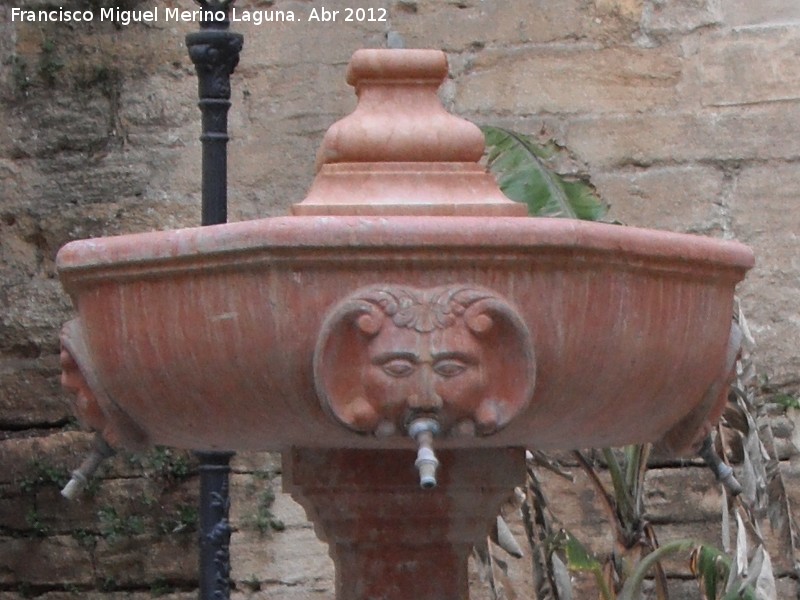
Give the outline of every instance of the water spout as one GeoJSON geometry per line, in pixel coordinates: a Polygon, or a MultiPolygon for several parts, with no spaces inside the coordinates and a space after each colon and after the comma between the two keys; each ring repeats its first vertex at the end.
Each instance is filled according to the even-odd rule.
{"type": "Polygon", "coordinates": [[[434,436],[438,434],[440,430],[439,423],[435,420],[431,418],[417,418],[408,426],[408,433],[418,443],[418,450],[415,465],[419,473],[420,481],[420,487],[424,489],[431,489],[437,486],[436,472],[439,462],[433,450],[432,445],[434,436]]]}
{"type": "Polygon", "coordinates": [[[95,435],[93,448],[78,469],[72,472],[70,480],[61,491],[61,495],[68,500],[73,500],[87,484],[89,479],[96,471],[102,462],[114,454],[114,450],[105,441],[99,433],[95,435]]]}

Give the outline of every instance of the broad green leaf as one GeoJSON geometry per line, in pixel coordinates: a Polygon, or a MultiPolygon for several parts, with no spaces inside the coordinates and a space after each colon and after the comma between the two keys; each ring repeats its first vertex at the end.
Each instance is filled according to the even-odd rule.
{"type": "Polygon", "coordinates": [[[512,200],[527,204],[531,216],[562,217],[596,221],[600,220],[607,214],[608,206],[601,199],[591,185],[583,181],[569,179],[557,174],[544,163],[559,151],[555,143],[541,144],[529,136],[497,127],[483,126],[487,152],[487,166],[495,176],[502,191],[512,200]]]}
{"type": "Polygon", "coordinates": [[[601,570],[602,566],[600,562],[585,548],[581,542],[570,533],[565,531],[563,534],[564,551],[567,559],[567,566],[571,571],[596,572],[601,570]]]}

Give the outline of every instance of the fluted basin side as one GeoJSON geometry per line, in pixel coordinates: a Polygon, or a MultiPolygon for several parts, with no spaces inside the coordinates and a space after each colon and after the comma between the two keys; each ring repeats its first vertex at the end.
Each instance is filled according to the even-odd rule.
{"type": "Polygon", "coordinates": [[[133,441],[196,449],[276,450],[294,446],[341,447],[394,447],[409,443],[398,438],[381,439],[348,431],[325,414],[315,391],[312,360],[323,318],[333,306],[357,289],[384,283],[429,288],[450,284],[474,285],[497,292],[517,308],[531,335],[536,354],[536,385],[528,406],[503,430],[489,437],[451,437],[438,442],[440,446],[529,446],[544,449],[604,446],[656,440],[701,402],[709,387],[723,376],[735,285],[753,263],[752,251],[738,243],[670,233],[556,219],[445,217],[306,217],[277,218],[209,227],[72,242],[63,248],[56,259],[62,281],[77,307],[78,319],[70,325],[68,346],[108,420],[128,429],[134,424],[133,441]]]}

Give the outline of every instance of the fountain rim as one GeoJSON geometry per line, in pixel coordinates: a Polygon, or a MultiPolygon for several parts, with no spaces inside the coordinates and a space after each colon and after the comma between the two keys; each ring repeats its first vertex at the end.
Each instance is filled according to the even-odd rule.
{"type": "Polygon", "coordinates": [[[85,283],[194,272],[242,268],[279,259],[286,262],[324,261],[326,252],[334,251],[330,258],[337,263],[358,259],[405,260],[412,258],[436,259],[444,263],[468,256],[500,261],[516,258],[528,260],[577,252],[610,264],[625,263],[631,268],[701,274],[740,280],[755,263],[753,251],[742,243],[695,235],[569,219],[525,217],[313,216],[285,216],[217,225],[74,241],[64,246],[58,253],[56,263],[62,282],[70,287],[85,283]]]}

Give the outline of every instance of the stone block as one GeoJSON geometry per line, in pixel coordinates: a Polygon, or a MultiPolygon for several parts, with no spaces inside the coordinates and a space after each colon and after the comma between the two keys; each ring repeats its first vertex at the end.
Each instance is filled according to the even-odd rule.
{"type": "Polygon", "coordinates": [[[800,102],[742,107],[731,107],[691,112],[672,112],[641,114],[593,115],[576,117],[566,125],[564,144],[589,164],[590,170],[621,165],[651,165],[655,163],[678,163],[698,161],[714,161],[792,159],[800,157],[800,102]]]}
{"type": "Polygon", "coordinates": [[[253,523],[257,516],[268,509],[270,515],[280,522],[287,528],[311,528],[304,509],[292,499],[290,495],[281,491],[281,482],[280,477],[266,479],[247,474],[233,474],[231,478],[231,509],[230,518],[233,525],[243,530],[255,533],[253,523]],[[265,498],[274,498],[268,506],[263,505],[265,498]]]}
{"type": "Polygon", "coordinates": [[[157,537],[150,535],[143,535],[115,540],[99,539],[95,551],[95,577],[110,587],[127,587],[163,581],[193,583],[197,581],[198,573],[198,564],[196,534],[174,534],[167,537],[157,537]]]}
{"type": "Polygon", "coordinates": [[[48,157],[60,152],[91,151],[101,149],[108,138],[109,106],[107,99],[98,94],[81,96],[65,93],[50,96],[38,95],[17,106],[12,110],[11,133],[13,146],[12,151],[16,157],[48,157]],[[76,106],[80,106],[82,110],[76,110],[76,106]]]}
{"type": "Polygon", "coordinates": [[[76,431],[65,431],[42,436],[10,437],[0,440],[0,483],[19,485],[24,481],[30,482],[30,486],[37,486],[39,481],[51,486],[53,476],[60,478],[66,477],[69,472],[78,466],[91,445],[91,435],[76,431]]]}
{"type": "Polygon", "coordinates": [[[25,538],[0,537],[0,584],[16,584],[24,582],[31,585],[56,586],[67,584],[78,585],[88,585],[93,583],[93,567],[90,552],[70,536],[54,536],[42,538],[37,537],[25,538]]]}
{"type": "Polygon", "coordinates": [[[672,2],[668,0],[655,0],[645,3],[642,20],[642,26],[646,33],[664,35],[677,34],[685,34],[701,28],[720,24],[723,18],[720,0],[683,0],[679,2],[672,2]]]}
{"type": "Polygon", "coordinates": [[[674,469],[652,469],[647,472],[645,484],[646,488],[644,501],[647,518],[659,527],[660,523],[696,523],[721,521],[722,501],[719,485],[710,471],[703,467],[686,467],[674,469]]]}
{"type": "Polygon", "coordinates": [[[685,80],[686,92],[690,97],[699,98],[703,106],[724,106],[751,105],[759,103],[794,101],[800,99],[800,69],[795,58],[800,51],[800,22],[798,25],[765,30],[761,29],[722,33],[718,32],[688,37],[682,44],[686,58],[685,80]]]}
{"type": "Polygon", "coordinates": [[[513,46],[525,44],[541,44],[577,40],[590,40],[605,45],[629,41],[637,30],[642,12],[642,2],[638,0],[594,0],[590,2],[571,0],[555,4],[539,0],[527,3],[490,3],[474,1],[401,0],[393,2],[391,26],[405,39],[407,47],[432,47],[454,52],[477,51],[485,47],[513,46]]]}
{"type": "Polygon", "coordinates": [[[57,354],[60,350],[57,333],[57,324],[65,322],[72,317],[72,310],[67,297],[56,279],[45,277],[35,277],[23,285],[0,286],[0,301],[7,307],[0,315],[0,351],[19,356],[32,357],[57,354]]]}
{"type": "Polygon", "coordinates": [[[72,414],[60,386],[60,368],[57,355],[50,355],[37,359],[14,359],[0,360],[0,428],[21,429],[19,428],[56,424],[64,421],[72,414]]]}
{"type": "Polygon", "coordinates": [[[725,188],[725,174],[720,168],[693,166],[655,167],[647,169],[631,168],[594,174],[591,178],[601,197],[611,204],[610,215],[628,225],[684,232],[722,233],[726,226],[726,216],[722,202],[725,188]]]}
{"type": "Polygon", "coordinates": [[[774,163],[745,168],[739,176],[732,201],[735,237],[754,248],[756,256],[756,265],[740,288],[745,314],[757,344],[754,355],[761,370],[772,374],[775,381],[794,376],[800,369],[800,356],[797,351],[797,341],[800,337],[800,321],[797,317],[797,299],[800,292],[800,236],[800,214],[796,192],[800,183],[800,174],[795,164],[774,163]]]}
{"type": "Polygon", "coordinates": [[[600,49],[579,46],[564,48],[527,48],[512,50],[485,50],[476,59],[471,70],[456,81],[457,90],[454,108],[456,112],[483,113],[589,113],[596,114],[670,109],[678,103],[678,86],[681,76],[681,63],[677,46],[661,47],[656,50],[633,47],[619,47],[600,49]]]}
{"type": "Polygon", "coordinates": [[[763,0],[759,2],[753,2],[749,0],[727,0],[721,3],[721,7],[725,24],[733,27],[748,26],[778,25],[788,23],[800,23],[800,5],[792,0],[763,0]]]}
{"type": "Polygon", "coordinates": [[[327,546],[318,540],[311,528],[290,528],[281,532],[276,532],[270,537],[260,536],[258,532],[238,531],[233,534],[231,548],[232,577],[237,581],[255,580],[268,584],[316,589],[332,589],[334,571],[332,562],[327,553],[327,546]]]}
{"type": "Polygon", "coordinates": [[[332,585],[319,587],[322,589],[294,586],[286,586],[278,584],[265,584],[255,579],[237,583],[237,588],[231,595],[231,600],[333,600],[336,596],[332,585]]]}

